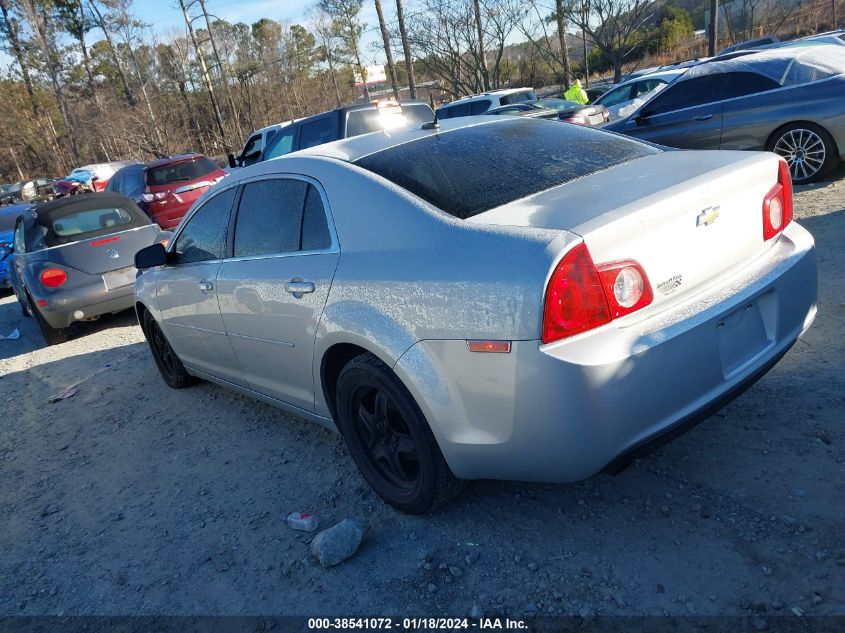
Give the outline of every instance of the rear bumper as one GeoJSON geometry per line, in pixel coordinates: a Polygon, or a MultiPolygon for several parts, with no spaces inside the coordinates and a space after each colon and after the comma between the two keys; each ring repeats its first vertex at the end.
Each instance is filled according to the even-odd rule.
{"type": "Polygon", "coordinates": [[[514,341],[510,354],[469,353],[464,341],[421,341],[399,359],[395,369],[421,405],[451,469],[460,477],[548,481],[575,481],[605,470],[615,471],[656,444],[667,441],[717,410],[762,377],[782,357],[814,319],[816,308],[816,262],[812,236],[794,222],[766,254],[719,286],[636,324],[624,319],[576,337],[545,346],[536,341],[514,341]]]}
{"type": "Polygon", "coordinates": [[[76,321],[122,311],[134,306],[134,285],[128,285],[107,291],[101,277],[98,282],[93,282],[89,284],[51,293],[32,297],[36,300],[46,300],[48,305],[38,308],[48,324],[55,328],[64,328],[76,321]],[[82,316],[75,316],[75,312],[81,312],[82,316]]]}

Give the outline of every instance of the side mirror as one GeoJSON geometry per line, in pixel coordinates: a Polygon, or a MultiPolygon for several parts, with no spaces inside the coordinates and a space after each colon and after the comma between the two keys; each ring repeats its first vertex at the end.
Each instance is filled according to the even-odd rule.
{"type": "Polygon", "coordinates": [[[649,117],[653,115],[653,111],[641,111],[634,116],[632,120],[638,125],[641,125],[645,123],[649,117]]]}
{"type": "Polygon", "coordinates": [[[227,153],[227,155],[228,163],[229,167],[233,169],[237,167],[237,163],[235,157],[232,153],[227,153]]]}
{"type": "Polygon", "coordinates": [[[135,256],[135,267],[140,270],[161,266],[166,264],[168,260],[168,255],[164,246],[159,242],[138,251],[135,256]]]}

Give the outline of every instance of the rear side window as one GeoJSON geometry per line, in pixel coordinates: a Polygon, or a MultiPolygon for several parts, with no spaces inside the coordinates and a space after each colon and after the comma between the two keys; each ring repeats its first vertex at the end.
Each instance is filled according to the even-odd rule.
{"type": "Polygon", "coordinates": [[[463,103],[454,105],[441,107],[438,111],[439,115],[439,118],[451,118],[469,116],[471,112],[471,107],[469,103],[463,103]]]}
{"type": "Polygon", "coordinates": [[[331,239],[328,227],[326,214],[320,194],[314,186],[309,184],[306,196],[302,227],[301,250],[305,251],[314,250],[323,250],[331,247],[331,239]]]}
{"type": "Polygon", "coordinates": [[[516,118],[498,120],[494,123],[461,128],[430,136],[371,154],[356,161],[357,165],[381,176],[457,218],[468,218],[491,209],[607,168],[661,151],[637,141],[555,121],[516,118]]]}
{"type": "Polygon", "coordinates": [[[535,93],[531,91],[527,92],[520,92],[504,96],[500,98],[501,105],[507,105],[529,101],[535,101],[536,97],[535,93]]]}
{"type": "Polygon", "coordinates": [[[214,260],[223,258],[225,253],[226,238],[230,212],[237,188],[233,187],[215,196],[202,205],[191,218],[179,235],[174,246],[174,251],[178,256],[178,263],[182,264],[214,260]]]}
{"type": "Polygon", "coordinates": [[[103,208],[82,211],[64,216],[53,221],[47,236],[47,245],[51,246],[81,239],[87,234],[97,233],[103,229],[112,229],[117,232],[129,226],[132,222],[132,218],[126,210],[119,208],[103,208]]]}
{"type": "Polygon", "coordinates": [[[270,179],[245,184],[240,202],[234,237],[234,257],[240,257],[293,252],[299,250],[303,207],[308,183],[293,179],[270,179]]]}
{"type": "Polygon", "coordinates": [[[699,77],[684,81],[677,81],[662,92],[644,107],[644,111],[650,115],[663,113],[719,101],[724,98],[724,88],[728,77],[723,72],[699,77]]]}
{"type": "Polygon", "coordinates": [[[484,113],[491,107],[491,102],[487,100],[481,100],[470,103],[470,115],[479,115],[484,113]]]}
{"type": "Polygon", "coordinates": [[[308,123],[302,124],[300,132],[300,149],[316,146],[336,140],[337,136],[335,118],[326,116],[308,123]]]}
{"type": "Polygon", "coordinates": [[[781,87],[778,83],[772,79],[756,73],[750,72],[734,72],[728,74],[728,78],[722,98],[727,99],[749,95],[775,89],[781,87]]]}
{"type": "Polygon", "coordinates": [[[167,185],[173,183],[189,181],[199,178],[217,170],[217,165],[212,161],[206,157],[199,157],[197,158],[176,162],[157,167],[152,168],[147,171],[146,178],[147,184],[151,186],[158,186],[167,185]]]}

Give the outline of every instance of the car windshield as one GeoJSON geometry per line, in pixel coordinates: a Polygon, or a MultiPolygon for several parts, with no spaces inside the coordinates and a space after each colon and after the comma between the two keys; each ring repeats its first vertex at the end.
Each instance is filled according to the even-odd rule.
{"type": "Polygon", "coordinates": [[[171,163],[149,169],[146,176],[147,184],[151,186],[159,186],[179,182],[184,182],[200,178],[218,169],[216,164],[207,157],[203,156],[171,163]]]}
{"type": "Polygon", "coordinates": [[[400,104],[399,106],[380,109],[375,108],[349,111],[347,115],[346,137],[352,137],[367,133],[404,127],[420,127],[423,123],[433,120],[434,114],[430,107],[424,104],[400,104]]]}
{"type": "Polygon", "coordinates": [[[563,125],[554,121],[518,118],[507,118],[490,124],[469,126],[436,134],[371,154],[357,160],[355,164],[381,176],[455,217],[464,219],[567,182],[634,159],[662,151],[637,141],[577,126],[563,125]]]}

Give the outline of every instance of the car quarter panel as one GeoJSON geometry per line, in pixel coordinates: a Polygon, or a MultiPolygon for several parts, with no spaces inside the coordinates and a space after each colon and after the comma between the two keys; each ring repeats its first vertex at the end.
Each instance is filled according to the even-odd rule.
{"type": "Polygon", "coordinates": [[[420,340],[399,359],[394,368],[420,405],[453,472],[459,477],[543,481],[576,481],[596,474],[621,454],[662,433],[764,371],[789,348],[814,319],[816,308],[816,266],[812,237],[801,227],[792,223],[766,258],[759,259],[712,289],[642,322],[631,323],[621,320],[564,341],[542,346],[539,341],[515,341],[509,354],[471,354],[463,341],[420,340]]]}

